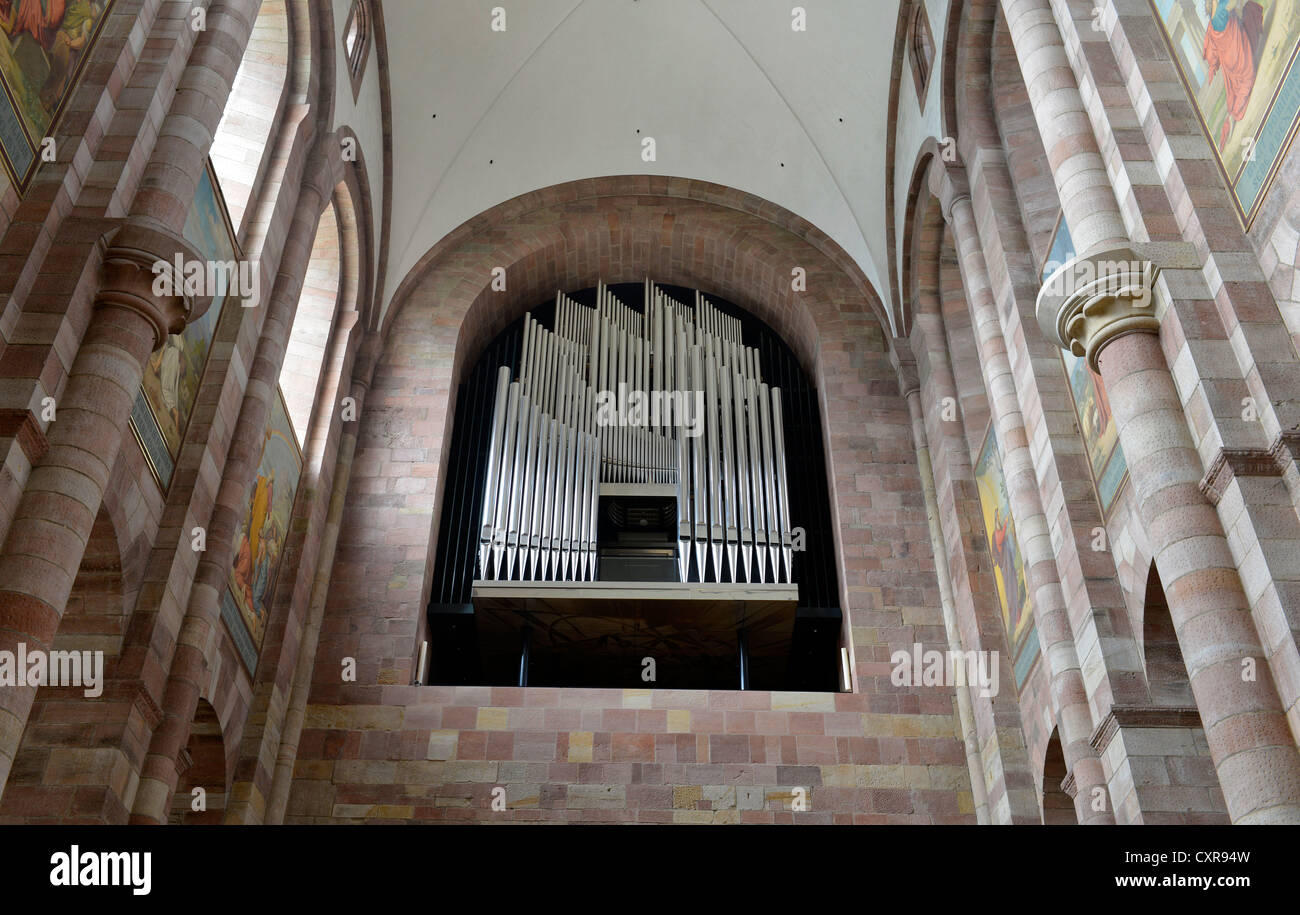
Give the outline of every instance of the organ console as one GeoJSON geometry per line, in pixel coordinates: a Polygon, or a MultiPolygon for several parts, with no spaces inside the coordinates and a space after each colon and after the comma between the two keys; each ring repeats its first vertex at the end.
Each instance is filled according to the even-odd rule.
{"type": "Polygon", "coordinates": [[[628,555],[668,556],[667,565],[678,582],[792,584],[793,539],[780,389],[764,383],[757,349],[745,345],[739,321],[716,308],[697,291],[693,306],[678,302],[647,279],[641,312],[622,304],[602,283],[593,309],[558,293],[550,328],[528,314],[518,364],[498,368],[479,535],[478,570],[482,580],[556,582],[629,580],[628,555]],[[661,541],[637,530],[666,530],[661,541]]]}

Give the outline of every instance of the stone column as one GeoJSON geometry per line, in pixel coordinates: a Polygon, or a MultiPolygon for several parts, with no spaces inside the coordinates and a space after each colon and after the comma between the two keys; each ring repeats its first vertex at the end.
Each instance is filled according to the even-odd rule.
{"type": "Polygon", "coordinates": [[[247,509],[249,489],[260,461],[267,420],[276,391],[321,212],[329,202],[333,159],[328,151],[338,145],[332,135],[322,139],[311,154],[312,164],[305,176],[286,245],[279,275],[272,293],[208,529],[208,549],[201,555],[162,700],[163,719],[154,732],[142,768],[131,823],[165,824],[179,778],[175,760],[186,746],[201,694],[207,682],[207,654],[220,626],[220,604],[234,560],[236,533],[247,509]]]}
{"type": "Polygon", "coordinates": [[[1300,823],[1300,758],[1218,514],[1201,491],[1202,467],[1158,336],[1160,324],[1156,316],[1156,269],[1130,249],[1122,248],[1076,258],[1051,277],[1038,297],[1037,318],[1047,339],[1087,360],[1106,385],[1145,530],[1149,538],[1228,811],[1234,823],[1300,823]]]}
{"type": "MultiPolygon", "coordinates": [[[[177,257],[184,263],[202,262],[197,252],[182,238],[183,226],[262,0],[216,0],[207,17],[207,26],[195,43],[131,205],[130,216],[114,237],[104,260],[105,283],[95,298],[95,311],[69,375],[50,435],[50,449],[32,473],[0,551],[0,651],[19,645],[48,650],[64,610],[138,391],[147,357],[170,335],[204,313],[211,297],[157,294],[153,281],[171,276],[177,257]]],[[[0,794],[6,782],[35,694],[33,687],[0,690],[0,794]]],[[[109,773],[94,773],[95,780],[114,781],[109,773]]],[[[173,281],[171,291],[184,286],[173,281]]]]}
{"type": "Polygon", "coordinates": [[[262,0],[213,0],[206,12],[206,22],[196,38],[147,166],[131,204],[132,215],[145,214],[179,230],[183,226],[202,176],[218,125],[224,112],[262,0]]]}
{"type": "MultiPolygon", "coordinates": [[[[960,654],[963,650],[958,626],[951,579],[946,558],[947,551],[940,527],[940,512],[925,426],[919,383],[914,365],[907,365],[900,370],[900,379],[912,422],[912,431],[924,499],[945,628],[948,651],[960,654]]],[[[987,791],[984,778],[984,767],[976,730],[969,686],[958,685],[955,689],[958,718],[966,756],[977,823],[987,825],[990,821],[987,791]]]]}
{"type": "MultiPolygon", "coordinates": [[[[956,408],[961,399],[950,358],[939,291],[918,289],[912,321],[911,342],[921,381],[920,399],[928,444],[928,459],[939,510],[939,526],[946,553],[944,567],[958,630],[958,640],[965,650],[995,651],[1007,638],[986,547],[977,486],[972,470],[965,419],[955,411],[950,418],[943,411],[956,408]]],[[[1010,689],[988,697],[970,694],[991,823],[1002,824],[1039,824],[1042,820],[1037,789],[1025,739],[1018,699],[1010,689]]]]}
{"type": "MultiPolygon", "coordinates": [[[[128,223],[117,231],[103,259],[103,283],[94,301],[94,312],[71,369],[48,436],[49,449],[33,469],[0,552],[0,651],[49,650],[68,600],[139,389],[148,357],[170,334],[179,332],[210,305],[210,298],[184,295],[184,279],[173,270],[177,258],[192,262],[199,256],[186,241],[163,226],[128,223]]],[[[36,692],[36,686],[0,688],[0,791],[2,795],[36,692]]]]}
{"type": "MultiPolygon", "coordinates": [[[[262,822],[273,824],[283,823],[293,779],[293,771],[311,689],[319,639],[347,493],[349,488],[357,442],[357,432],[368,386],[364,381],[354,380],[351,395],[356,402],[357,420],[346,426],[341,439],[324,534],[309,604],[309,617],[303,636],[273,774],[273,779],[262,822]]],[[[254,822],[248,816],[253,805],[243,805],[250,810],[232,809],[228,822],[254,822]]]]}
{"type": "Polygon", "coordinates": [[[1078,251],[1085,252],[1103,245],[1127,244],[1129,235],[1120,214],[1115,194],[1055,19],[1048,0],[1000,0],[1068,226],[1078,251]]]}
{"type": "Polygon", "coordinates": [[[1079,824],[1114,823],[1110,801],[1101,812],[1093,809],[1095,788],[1107,789],[1103,766],[1090,740],[1094,725],[1075,646],[1066,601],[1052,545],[1028,439],[969,193],[964,186],[945,178],[944,209],[954,235],[994,425],[1003,455],[1003,471],[1022,555],[1043,661],[1049,676],[1054,711],[1067,767],[1075,782],[1074,800],[1079,824]]]}

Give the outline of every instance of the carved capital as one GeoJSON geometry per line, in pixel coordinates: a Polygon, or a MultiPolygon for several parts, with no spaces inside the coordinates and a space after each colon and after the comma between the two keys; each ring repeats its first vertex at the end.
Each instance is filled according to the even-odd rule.
{"type": "Polygon", "coordinates": [[[155,350],[171,334],[180,333],[188,323],[202,316],[212,302],[212,295],[187,290],[185,274],[187,265],[202,264],[207,275],[206,262],[187,241],[162,227],[128,221],[114,235],[103,258],[103,281],[95,301],[96,307],[116,306],[137,312],[151,324],[155,332],[155,350]]]}
{"type": "Polygon", "coordinates": [[[1130,248],[1115,248],[1074,258],[1050,276],[1039,293],[1036,312],[1040,327],[1048,340],[1080,357],[1085,358],[1094,371],[1098,370],[1098,355],[1105,345],[1123,335],[1139,332],[1158,333],[1159,325],[1155,315],[1154,284],[1160,269],[1130,248]]]}
{"type": "Polygon", "coordinates": [[[939,202],[942,213],[946,222],[951,223],[953,219],[953,208],[961,200],[969,201],[971,197],[969,182],[965,168],[958,164],[945,162],[937,157],[933,162],[929,176],[929,188],[939,202]]]}
{"type": "Polygon", "coordinates": [[[890,361],[898,376],[900,387],[900,392],[904,398],[920,389],[920,380],[915,358],[912,352],[910,342],[902,338],[894,338],[889,353],[890,361]]]}

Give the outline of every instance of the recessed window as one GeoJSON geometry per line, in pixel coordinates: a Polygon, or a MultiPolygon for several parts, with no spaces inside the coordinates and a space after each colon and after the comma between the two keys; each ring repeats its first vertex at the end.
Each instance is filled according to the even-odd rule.
{"type": "Polygon", "coordinates": [[[917,0],[909,33],[910,59],[920,108],[924,108],[929,79],[932,72],[935,51],[933,39],[925,7],[923,0],[917,0]]]}
{"type": "Polygon", "coordinates": [[[353,0],[344,33],[344,47],[348,71],[356,98],[365,70],[371,43],[371,13],[368,0],[353,0]]]}

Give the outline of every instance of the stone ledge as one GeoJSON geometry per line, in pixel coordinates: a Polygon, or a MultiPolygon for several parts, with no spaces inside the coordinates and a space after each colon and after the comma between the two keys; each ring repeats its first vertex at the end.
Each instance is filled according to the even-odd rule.
{"type": "Polygon", "coordinates": [[[1185,728],[1202,726],[1199,710],[1195,708],[1142,706],[1115,706],[1091,735],[1089,742],[1099,754],[1104,753],[1110,742],[1120,728],[1185,728]]]}
{"type": "Polygon", "coordinates": [[[1281,433],[1270,449],[1220,449],[1214,460],[1199,485],[1200,490],[1212,504],[1217,506],[1235,476],[1256,477],[1278,477],[1284,475],[1300,450],[1300,433],[1281,433]]]}

